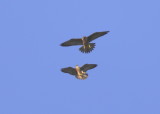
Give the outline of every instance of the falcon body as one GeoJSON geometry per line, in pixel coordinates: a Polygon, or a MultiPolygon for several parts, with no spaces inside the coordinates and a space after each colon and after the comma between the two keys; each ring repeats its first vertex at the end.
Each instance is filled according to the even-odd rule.
{"type": "Polygon", "coordinates": [[[80,51],[84,53],[88,53],[92,51],[95,47],[95,43],[89,43],[92,41],[99,37],[100,37],[108,33],[110,31],[106,31],[102,32],[96,32],[87,37],[86,36],[80,39],[71,39],[61,44],[61,46],[70,46],[81,45],[83,46],[79,48],[80,51]]]}
{"type": "Polygon", "coordinates": [[[98,65],[94,64],[87,64],[83,65],[82,67],[79,67],[77,64],[75,68],[70,67],[64,68],[61,69],[62,72],[71,74],[72,75],[73,75],[78,79],[84,80],[85,79],[88,77],[88,73],[87,75],[86,71],[94,68],[98,65]]]}

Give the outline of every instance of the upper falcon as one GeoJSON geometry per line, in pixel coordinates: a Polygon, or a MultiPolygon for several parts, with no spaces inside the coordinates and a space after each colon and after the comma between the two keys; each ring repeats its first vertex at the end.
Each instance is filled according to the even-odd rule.
{"type": "Polygon", "coordinates": [[[61,44],[61,46],[69,46],[80,45],[84,45],[78,49],[80,50],[80,51],[84,53],[88,53],[92,51],[95,47],[95,43],[89,43],[92,41],[99,37],[100,37],[108,33],[110,31],[105,31],[101,32],[96,32],[92,34],[87,37],[85,36],[80,39],[71,39],[61,44]]]}

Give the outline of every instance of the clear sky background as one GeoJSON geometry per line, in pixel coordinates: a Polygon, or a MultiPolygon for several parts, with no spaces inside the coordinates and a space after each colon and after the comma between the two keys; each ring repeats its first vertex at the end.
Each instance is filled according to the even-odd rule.
{"type": "Polygon", "coordinates": [[[160,4],[160,0],[0,0],[0,114],[160,114],[160,4]],[[79,46],[71,47],[61,47],[59,44],[71,38],[79,38],[83,36],[87,36],[94,32],[105,31],[110,30],[110,33],[100,38],[95,40],[96,46],[95,50],[89,54],[84,54],[79,51],[79,46]],[[99,64],[95,69],[88,71],[89,77],[85,80],[78,80],[73,76],[61,72],[60,69],[69,66],[73,67],[77,64],[81,66],[86,63],[99,64]]]}

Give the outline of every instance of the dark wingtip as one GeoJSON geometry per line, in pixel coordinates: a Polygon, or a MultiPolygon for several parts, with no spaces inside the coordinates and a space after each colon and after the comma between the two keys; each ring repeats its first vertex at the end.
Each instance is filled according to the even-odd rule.
{"type": "Polygon", "coordinates": [[[61,71],[64,72],[64,68],[61,68],[61,71]]]}
{"type": "Polygon", "coordinates": [[[61,43],[60,46],[69,46],[64,43],[61,43]]]}
{"type": "Polygon", "coordinates": [[[64,46],[64,43],[61,43],[60,46],[64,46]]]}
{"type": "Polygon", "coordinates": [[[91,64],[96,67],[97,66],[99,65],[96,64],[91,64]]]}
{"type": "Polygon", "coordinates": [[[111,31],[104,31],[106,34],[110,32],[111,31]]]}
{"type": "Polygon", "coordinates": [[[95,67],[99,66],[96,64],[95,64],[94,63],[95,67]]]}

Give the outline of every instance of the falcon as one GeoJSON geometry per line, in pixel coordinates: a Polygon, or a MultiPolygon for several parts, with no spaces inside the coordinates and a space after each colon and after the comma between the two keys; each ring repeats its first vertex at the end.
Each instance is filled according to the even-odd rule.
{"type": "Polygon", "coordinates": [[[66,46],[64,47],[68,46],[72,46],[81,45],[83,46],[78,49],[83,53],[88,53],[92,51],[95,47],[95,43],[89,43],[92,41],[98,38],[99,37],[100,37],[108,33],[110,31],[104,31],[102,32],[96,32],[92,34],[87,37],[85,36],[79,39],[75,39],[75,38],[69,40],[61,44],[61,46],[66,46]]]}
{"type": "Polygon", "coordinates": [[[71,74],[72,75],[73,75],[78,79],[84,80],[85,79],[88,77],[88,73],[87,75],[86,71],[94,68],[98,65],[96,64],[87,64],[83,65],[82,67],[80,67],[77,65],[76,64],[75,68],[70,67],[64,68],[61,69],[62,72],[71,74]]]}

